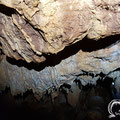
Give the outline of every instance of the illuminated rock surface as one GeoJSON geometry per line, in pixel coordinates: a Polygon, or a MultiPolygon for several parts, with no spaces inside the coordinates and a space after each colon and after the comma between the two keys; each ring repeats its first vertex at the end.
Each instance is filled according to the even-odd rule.
{"type": "MultiPolygon", "coordinates": [[[[80,81],[82,85],[87,85],[88,83],[96,85],[96,81],[104,79],[107,77],[114,79],[118,78],[120,75],[119,69],[120,63],[120,45],[119,41],[120,25],[120,0],[108,0],[110,1],[102,0],[68,0],[70,1],[64,0],[0,0],[0,55],[0,86],[3,90],[5,86],[9,86],[13,95],[23,93],[31,88],[38,98],[47,91],[51,93],[57,93],[52,95],[53,99],[58,93],[53,90],[58,88],[62,85],[66,83],[67,84],[73,85],[73,93],[80,94],[75,92],[73,81],[80,81]]],[[[70,103],[74,106],[77,104],[69,99],[69,93],[68,95],[68,99],[70,103]]],[[[75,102],[78,99],[73,95],[75,102]]]]}
{"type": "Polygon", "coordinates": [[[75,43],[81,40],[86,36],[87,38],[97,40],[104,37],[119,34],[120,32],[120,13],[119,0],[113,0],[115,1],[109,0],[110,1],[102,0],[97,1],[95,0],[68,0],[70,1],[64,0],[9,0],[0,0],[0,9],[1,13],[0,14],[0,18],[1,38],[2,48],[4,52],[7,56],[13,57],[16,59],[22,59],[28,62],[41,62],[46,60],[45,54],[52,53],[57,53],[63,50],[65,47],[75,43]]]}

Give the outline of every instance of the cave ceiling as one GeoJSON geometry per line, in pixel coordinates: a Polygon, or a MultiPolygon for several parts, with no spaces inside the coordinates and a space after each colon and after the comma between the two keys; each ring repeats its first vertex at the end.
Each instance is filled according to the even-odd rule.
{"type": "Polygon", "coordinates": [[[10,86],[13,94],[26,91],[28,89],[32,89],[35,93],[43,92],[49,89],[54,87],[59,88],[62,84],[66,83],[71,84],[75,79],[80,80],[83,85],[86,85],[87,83],[96,84],[97,80],[101,79],[101,73],[103,73],[105,78],[107,76],[114,79],[120,76],[119,70],[120,62],[120,45],[119,41],[120,37],[120,0],[78,0],[15,0],[0,0],[0,62],[0,74],[1,78],[0,83],[1,88],[5,86],[10,86]]]}

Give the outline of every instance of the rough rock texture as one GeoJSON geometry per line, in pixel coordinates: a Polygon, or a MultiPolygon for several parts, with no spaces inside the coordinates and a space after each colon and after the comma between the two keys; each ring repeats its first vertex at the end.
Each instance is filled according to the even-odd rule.
{"type": "MultiPolygon", "coordinates": [[[[54,88],[58,88],[65,83],[72,85],[74,80],[81,81],[82,85],[91,84],[96,84],[96,81],[100,79],[105,79],[106,77],[110,77],[114,79],[118,78],[120,75],[119,69],[120,63],[120,45],[119,41],[120,25],[120,1],[118,0],[79,0],[15,0],[0,0],[0,59],[4,59],[0,63],[0,85],[2,89],[6,86],[10,86],[12,94],[23,93],[28,89],[32,89],[34,93],[39,94],[39,95],[47,91],[53,92],[54,88]],[[9,58],[5,57],[8,56],[9,58]]],[[[73,106],[77,104],[70,101],[73,106]]],[[[72,98],[76,101],[78,99],[72,98]]],[[[74,94],[75,88],[73,92],[74,94]]],[[[75,97],[74,95],[71,97],[75,97]]],[[[69,93],[68,98],[69,100],[69,93]]]]}
{"type": "Polygon", "coordinates": [[[119,34],[120,32],[120,6],[119,8],[120,1],[116,0],[112,1],[112,0],[106,1],[108,0],[98,0],[100,1],[94,0],[68,0],[70,1],[64,0],[0,0],[0,12],[1,10],[0,17],[0,26],[1,30],[0,34],[1,38],[2,48],[4,52],[7,56],[13,57],[16,59],[22,59],[28,62],[34,61],[35,62],[41,62],[46,60],[44,54],[53,53],[57,53],[62,50],[67,46],[81,40],[86,36],[87,38],[97,40],[104,37],[112,35],[119,34]],[[11,11],[9,13],[6,11],[11,11]],[[2,13],[7,13],[5,14],[2,13]]]}
{"type": "Polygon", "coordinates": [[[119,55],[120,53],[119,49],[120,43],[117,44],[108,48],[99,50],[95,52],[88,52],[84,53],[80,51],[76,54],[69,57],[61,61],[58,65],[52,66],[44,67],[40,64],[29,63],[25,63],[21,61],[20,62],[14,61],[8,58],[7,61],[4,57],[0,64],[1,68],[0,69],[1,82],[5,81],[3,85],[7,83],[8,87],[9,85],[13,94],[14,94],[26,91],[28,89],[33,89],[34,93],[43,93],[48,90],[52,90],[54,88],[59,88],[62,84],[67,83],[72,85],[73,81],[76,80],[80,80],[83,85],[87,85],[88,83],[92,84],[96,84],[96,81],[100,79],[104,79],[106,77],[110,77],[114,79],[118,78],[120,76],[120,72],[119,70],[120,62],[119,64],[120,59],[119,55]]]}

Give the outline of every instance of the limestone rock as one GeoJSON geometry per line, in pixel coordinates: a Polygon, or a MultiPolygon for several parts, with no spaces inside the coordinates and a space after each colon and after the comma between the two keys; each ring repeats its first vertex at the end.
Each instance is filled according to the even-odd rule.
{"type": "MultiPolygon", "coordinates": [[[[60,63],[53,66],[53,65],[45,63],[43,64],[25,63],[22,61],[16,61],[12,59],[7,58],[7,62],[5,56],[4,57],[0,64],[0,76],[1,85],[7,84],[5,85],[10,86],[12,93],[14,94],[26,91],[28,89],[32,89],[34,93],[43,93],[48,90],[54,88],[59,88],[62,84],[66,83],[72,85],[73,81],[75,80],[79,80],[84,85],[88,84],[88,83],[92,84],[96,84],[96,81],[101,78],[100,72],[101,73],[102,73],[106,76],[111,76],[109,77],[114,78],[120,76],[120,74],[118,75],[119,74],[110,75],[115,72],[116,72],[120,65],[119,49],[120,43],[117,43],[117,44],[110,47],[92,52],[82,52],[81,50],[74,55],[71,56],[61,61],[60,63]],[[4,84],[1,83],[4,82],[4,84]],[[48,67],[46,66],[49,65],[48,67]]],[[[52,60],[55,64],[55,60],[56,61],[58,56],[56,55],[52,60]]]]}
{"type": "Polygon", "coordinates": [[[77,107],[75,106],[79,103],[79,99],[80,91],[81,91],[77,84],[74,82],[72,83],[74,84],[72,84],[69,92],[67,96],[68,102],[72,107],[77,107]]]}
{"type": "Polygon", "coordinates": [[[14,57],[16,59],[22,59],[28,62],[38,62],[38,63],[42,62],[46,59],[44,54],[53,53],[57,53],[64,49],[65,47],[75,43],[81,40],[86,36],[91,39],[95,39],[95,40],[120,33],[119,20],[120,22],[120,13],[119,0],[112,1],[100,0],[99,1],[93,0],[73,0],[68,2],[67,0],[0,0],[0,29],[1,27],[0,34],[0,41],[2,44],[2,48],[5,54],[10,57],[14,57]],[[9,15],[5,15],[8,9],[10,11],[9,15]]]}
{"type": "Polygon", "coordinates": [[[34,93],[42,95],[45,92],[54,88],[58,88],[64,83],[72,85],[74,80],[81,81],[82,85],[91,84],[96,84],[97,79],[102,79],[101,74],[104,74],[104,78],[106,77],[110,77],[114,79],[120,76],[120,73],[116,71],[118,71],[120,64],[120,45],[119,41],[120,27],[120,9],[119,0],[77,0],[12,0],[0,0],[0,60],[1,58],[0,67],[0,85],[2,89],[6,86],[10,86],[12,94],[23,93],[28,89],[32,89],[34,93]]]}

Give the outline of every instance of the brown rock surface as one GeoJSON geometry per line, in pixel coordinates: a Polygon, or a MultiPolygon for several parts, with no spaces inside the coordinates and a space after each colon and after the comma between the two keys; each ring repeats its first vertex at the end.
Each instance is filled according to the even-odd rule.
{"type": "Polygon", "coordinates": [[[99,1],[93,0],[68,0],[70,1],[64,0],[0,0],[1,7],[0,20],[1,36],[0,40],[3,45],[4,52],[8,56],[13,57],[16,59],[22,59],[28,62],[41,62],[46,60],[44,54],[53,53],[57,53],[64,49],[67,46],[81,40],[86,36],[91,39],[97,40],[104,37],[112,35],[119,34],[120,32],[119,22],[120,20],[120,13],[119,0],[112,1],[100,0],[99,1]],[[8,11],[12,11],[8,15],[2,14],[8,11]]]}
{"type": "Polygon", "coordinates": [[[37,64],[31,63],[27,63],[20,61],[16,61],[12,59],[7,58],[7,62],[5,58],[5,56],[3,59],[0,64],[1,68],[0,69],[0,75],[1,77],[0,81],[1,81],[1,85],[10,86],[13,95],[21,92],[25,92],[28,89],[32,89],[34,93],[43,93],[48,90],[50,90],[50,91],[54,88],[59,88],[62,84],[66,83],[72,85],[74,80],[80,80],[82,84],[82,85],[93,84],[95,85],[97,80],[102,79],[106,77],[110,77],[114,79],[119,77],[120,75],[119,69],[118,69],[120,65],[120,59],[119,55],[120,53],[119,49],[120,43],[116,43],[118,44],[112,46],[108,48],[102,49],[92,52],[82,52],[81,50],[74,55],[71,56],[61,61],[60,63],[52,64],[52,62],[55,63],[57,59],[58,61],[57,55],[52,58],[50,58],[48,63],[37,64]],[[104,76],[101,75],[102,72],[104,76]],[[3,85],[2,83],[3,81],[4,83],[3,85]]]}
{"type": "Polygon", "coordinates": [[[0,49],[5,55],[3,59],[0,63],[0,87],[10,86],[11,88],[12,94],[23,93],[28,89],[32,89],[34,93],[42,93],[54,87],[59,88],[61,84],[67,83],[72,84],[75,79],[80,80],[83,85],[90,83],[92,84],[96,84],[96,81],[102,77],[100,74],[104,74],[104,77],[118,78],[120,75],[119,71],[117,71],[120,65],[120,56],[119,58],[120,50],[119,36],[120,30],[120,0],[97,0],[55,0],[0,0],[0,49]],[[6,61],[6,56],[10,57],[6,61]],[[22,61],[15,61],[20,60],[22,61]]]}

